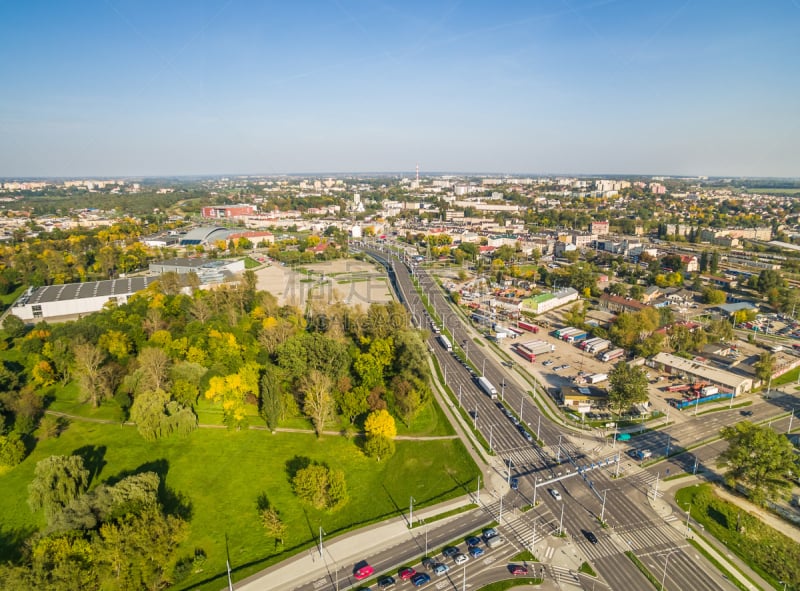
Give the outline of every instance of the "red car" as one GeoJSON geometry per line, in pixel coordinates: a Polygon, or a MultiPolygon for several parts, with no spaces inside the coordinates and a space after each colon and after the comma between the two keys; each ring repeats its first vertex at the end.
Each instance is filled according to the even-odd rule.
{"type": "Polygon", "coordinates": [[[528,570],[525,566],[521,565],[509,565],[509,571],[514,575],[528,575],[528,570]]]}
{"type": "Polygon", "coordinates": [[[399,572],[399,577],[403,580],[410,580],[416,573],[415,569],[411,568],[405,568],[399,572]]]}
{"type": "Polygon", "coordinates": [[[374,568],[367,563],[363,563],[360,567],[355,570],[354,574],[354,578],[358,580],[362,580],[369,577],[374,574],[374,568]]]}

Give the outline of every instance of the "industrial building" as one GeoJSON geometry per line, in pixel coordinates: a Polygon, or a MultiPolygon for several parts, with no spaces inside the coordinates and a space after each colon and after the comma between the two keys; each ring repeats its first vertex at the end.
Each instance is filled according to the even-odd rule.
{"type": "Polygon", "coordinates": [[[572,288],[567,288],[555,292],[542,294],[525,299],[521,303],[521,309],[532,312],[535,314],[541,314],[578,299],[578,292],[572,288]]]}
{"type": "Polygon", "coordinates": [[[705,381],[720,388],[720,390],[732,392],[737,396],[750,391],[753,386],[752,378],[713,367],[704,363],[679,357],[665,352],[660,352],[647,362],[653,368],[660,369],[672,374],[682,374],[699,381],[705,381]]]}
{"type": "Polygon", "coordinates": [[[11,313],[26,322],[48,321],[78,317],[100,311],[108,303],[125,304],[133,294],[145,289],[158,278],[152,277],[133,277],[120,279],[29,288],[13,305],[11,313]]]}

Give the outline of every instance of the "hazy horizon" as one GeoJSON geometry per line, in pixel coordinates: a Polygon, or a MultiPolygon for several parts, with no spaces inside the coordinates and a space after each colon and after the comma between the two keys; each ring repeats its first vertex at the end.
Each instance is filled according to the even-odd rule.
{"type": "Polygon", "coordinates": [[[348,173],[352,171],[403,171],[492,170],[491,174],[799,178],[800,83],[795,71],[800,60],[800,4],[791,1],[658,4],[626,0],[564,0],[556,4],[513,1],[492,5],[446,2],[405,2],[397,6],[357,0],[310,1],[303,3],[209,0],[178,4],[133,0],[90,0],[77,4],[36,1],[0,3],[0,71],[5,89],[0,95],[0,177],[155,177],[348,173]]]}

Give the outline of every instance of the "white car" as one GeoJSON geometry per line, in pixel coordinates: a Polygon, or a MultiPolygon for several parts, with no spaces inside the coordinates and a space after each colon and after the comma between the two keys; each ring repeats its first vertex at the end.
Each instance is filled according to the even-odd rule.
{"type": "Polygon", "coordinates": [[[461,565],[466,563],[469,559],[467,555],[460,553],[454,556],[454,561],[456,565],[461,565]]]}
{"type": "Polygon", "coordinates": [[[559,492],[555,489],[549,489],[549,491],[551,495],[555,500],[559,501],[563,500],[559,492]]]}

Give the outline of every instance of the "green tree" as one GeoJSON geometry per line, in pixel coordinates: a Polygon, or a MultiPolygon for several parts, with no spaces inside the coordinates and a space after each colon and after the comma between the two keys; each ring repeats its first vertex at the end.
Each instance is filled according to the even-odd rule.
{"type": "Polygon", "coordinates": [[[617,364],[609,375],[609,389],[608,394],[610,406],[619,414],[628,409],[634,404],[646,402],[648,398],[648,383],[646,375],[642,368],[630,365],[624,361],[617,364]]]}
{"type": "Polygon", "coordinates": [[[78,342],[73,348],[74,367],[72,372],[77,378],[78,384],[81,394],[81,400],[90,402],[93,407],[99,406],[100,402],[110,394],[106,378],[108,373],[104,366],[105,355],[97,346],[86,342],[78,342]]]}
{"type": "Polygon", "coordinates": [[[279,512],[273,507],[266,507],[261,510],[260,517],[266,534],[275,539],[276,543],[282,544],[287,530],[287,527],[281,518],[279,512]]]}
{"type": "Polygon", "coordinates": [[[89,471],[84,467],[83,457],[74,456],[51,456],[40,461],[36,464],[33,481],[28,486],[28,502],[32,510],[44,509],[45,515],[49,522],[68,504],[85,491],[89,483],[89,471]]]}
{"type": "Polygon", "coordinates": [[[315,431],[318,437],[320,437],[325,427],[325,423],[333,417],[335,403],[331,394],[331,380],[327,375],[318,370],[312,370],[302,381],[301,386],[301,390],[304,394],[303,405],[303,410],[307,417],[311,419],[315,431]]]}
{"type": "Polygon", "coordinates": [[[775,364],[775,356],[770,352],[764,352],[760,354],[759,359],[754,365],[756,377],[764,383],[766,384],[769,380],[773,373],[775,364]]]}
{"type": "Polygon", "coordinates": [[[378,462],[387,459],[393,455],[395,451],[395,444],[392,439],[379,435],[374,435],[372,436],[367,436],[364,445],[364,452],[367,456],[376,458],[378,462]]]}
{"type": "Polygon", "coordinates": [[[260,405],[259,410],[262,417],[271,431],[275,430],[281,421],[285,418],[284,389],[277,368],[269,364],[261,378],[260,387],[260,405]]]}
{"type": "Polygon", "coordinates": [[[709,262],[709,270],[712,275],[717,273],[719,267],[720,255],[716,250],[712,252],[709,262]]]}
{"type": "Polygon", "coordinates": [[[343,472],[331,469],[321,464],[312,464],[297,471],[291,482],[296,495],[302,500],[310,504],[317,509],[336,509],[347,500],[347,492],[343,472]]]}
{"type": "Polygon", "coordinates": [[[723,291],[707,287],[703,289],[702,294],[703,302],[707,304],[716,305],[724,304],[727,298],[727,294],[723,291]]]}
{"type": "Polygon", "coordinates": [[[337,401],[341,415],[345,418],[352,424],[354,423],[356,418],[369,410],[369,406],[367,400],[369,390],[363,386],[358,386],[339,394],[337,401]]]}
{"type": "Polygon", "coordinates": [[[197,428],[197,417],[191,409],[171,399],[169,395],[161,389],[139,393],[134,399],[130,412],[130,419],[136,423],[137,429],[141,436],[148,441],[153,441],[166,437],[175,432],[185,436],[197,428]]]}
{"type": "Polygon", "coordinates": [[[782,288],[784,285],[784,281],[780,273],[776,270],[768,269],[764,269],[759,274],[756,283],[756,288],[758,292],[765,295],[772,290],[782,288]]]}
{"type": "Polygon", "coordinates": [[[26,325],[21,319],[13,314],[9,314],[3,321],[3,329],[9,338],[13,339],[21,337],[26,333],[26,325]]]}
{"type": "Polygon", "coordinates": [[[19,434],[13,432],[7,435],[0,434],[0,472],[2,472],[2,468],[10,468],[20,464],[25,457],[26,451],[24,443],[21,439],[19,434]]]}
{"type": "Polygon", "coordinates": [[[730,485],[741,484],[746,487],[749,498],[755,503],[762,504],[768,499],[774,499],[780,496],[782,492],[791,488],[793,478],[796,477],[798,465],[790,441],[785,437],[768,426],[759,426],[745,421],[732,426],[724,427],[720,433],[729,443],[729,447],[720,455],[720,464],[727,469],[726,480],[730,485]]]}

